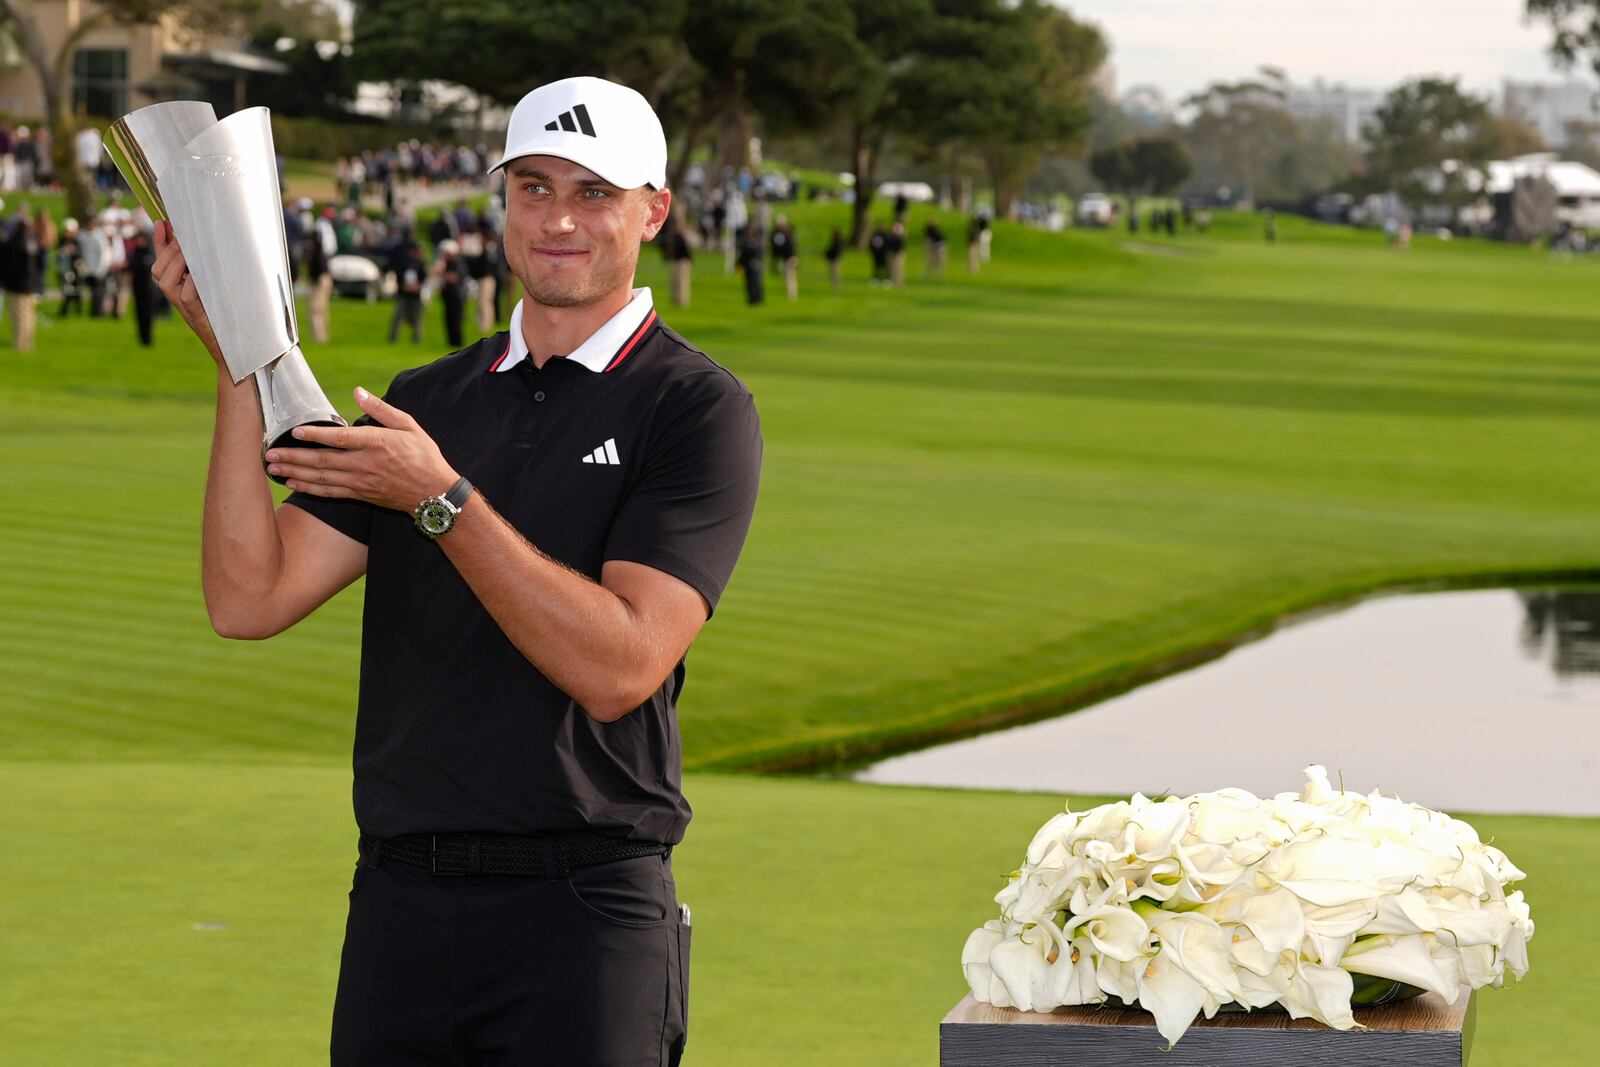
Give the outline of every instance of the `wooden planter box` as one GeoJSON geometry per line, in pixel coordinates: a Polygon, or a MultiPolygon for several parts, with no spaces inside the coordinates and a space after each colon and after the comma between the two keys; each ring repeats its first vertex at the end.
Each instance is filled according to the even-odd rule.
{"type": "Polygon", "coordinates": [[[1170,1052],[1147,1012],[1118,1008],[1067,1007],[1045,1015],[978,1003],[968,994],[940,1025],[940,1067],[1121,1067],[1151,1063],[1164,1067],[1380,1067],[1466,1067],[1474,1025],[1471,994],[1465,988],[1453,1007],[1431,992],[1392,1006],[1356,1009],[1355,1016],[1366,1030],[1338,1032],[1312,1020],[1292,1020],[1281,1012],[1255,1012],[1196,1020],[1170,1052]]]}

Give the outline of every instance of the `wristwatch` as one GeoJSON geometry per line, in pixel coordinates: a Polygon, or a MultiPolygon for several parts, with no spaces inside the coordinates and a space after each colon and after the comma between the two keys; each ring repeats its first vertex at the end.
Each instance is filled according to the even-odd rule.
{"type": "Polygon", "coordinates": [[[457,516],[473,491],[473,487],[466,477],[462,477],[443,495],[430,497],[422,501],[415,509],[415,526],[422,534],[432,540],[449,532],[453,527],[457,516]]]}

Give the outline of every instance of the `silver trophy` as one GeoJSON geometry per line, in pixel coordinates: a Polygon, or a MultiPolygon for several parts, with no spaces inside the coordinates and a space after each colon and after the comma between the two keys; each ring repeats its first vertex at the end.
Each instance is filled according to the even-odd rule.
{"type": "Polygon", "coordinates": [[[153,221],[168,220],[181,247],[230,374],[236,383],[254,375],[263,415],[263,452],[276,445],[307,446],[292,438],[292,430],[301,425],[346,425],[319,387],[300,348],[276,160],[268,108],[249,108],[218,121],[211,104],[176,100],[139,109],[114,123],[104,137],[109,154],[153,221]]]}

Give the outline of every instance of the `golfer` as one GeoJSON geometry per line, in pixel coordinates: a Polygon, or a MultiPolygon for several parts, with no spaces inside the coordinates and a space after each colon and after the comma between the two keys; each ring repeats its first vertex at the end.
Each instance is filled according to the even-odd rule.
{"type": "Polygon", "coordinates": [[[223,371],[204,519],[203,582],[213,626],[226,637],[258,639],[283,631],[363,574],[367,575],[354,758],[354,809],[360,837],[332,1026],[332,1062],[341,1065],[653,1065],[678,1063],[686,1040],[690,915],[677,901],[670,857],[692,814],[680,791],[681,748],[675,706],[685,684],[685,651],[714,610],[744,543],[756,497],[763,442],[752,397],[738,380],[660,322],[648,288],[630,288],[640,248],[669,218],[665,141],[657,116],[635,91],[597,78],[574,78],[535,89],[513,110],[506,141],[506,256],[527,297],[512,310],[509,329],[397,377],[383,399],[357,388],[358,425],[296,431],[307,447],[280,448],[266,458],[294,492],[276,511],[261,466],[262,421],[251,381],[232,384],[180,251],[164,227],[156,277],[223,371]]]}

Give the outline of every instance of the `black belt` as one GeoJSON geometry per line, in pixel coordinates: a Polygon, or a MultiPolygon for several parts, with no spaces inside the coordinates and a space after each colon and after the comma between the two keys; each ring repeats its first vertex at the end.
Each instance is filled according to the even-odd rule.
{"type": "Polygon", "coordinates": [[[664,843],[626,839],[596,832],[582,831],[533,835],[474,833],[415,834],[383,839],[360,835],[361,848],[373,856],[374,862],[389,858],[425,868],[435,875],[512,875],[543,880],[566,878],[574,868],[628,859],[671,854],[671,846],[664,843]]]}

